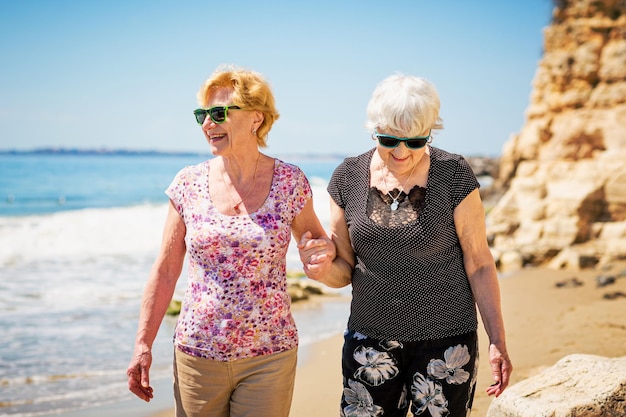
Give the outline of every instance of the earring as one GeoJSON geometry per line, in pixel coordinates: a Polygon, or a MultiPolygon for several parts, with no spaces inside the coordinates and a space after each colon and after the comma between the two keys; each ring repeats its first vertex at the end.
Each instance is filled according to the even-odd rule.
{"type": "Polygon", "coordinates": [[[252,129],[252,133],[255,137],[257,133],[256,129],[255,128],[253,131],[252,129]]]}

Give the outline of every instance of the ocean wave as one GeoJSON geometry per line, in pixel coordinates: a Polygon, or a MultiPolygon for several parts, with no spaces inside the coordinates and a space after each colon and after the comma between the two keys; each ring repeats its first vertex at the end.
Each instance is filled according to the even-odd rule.
{"type": "MultiPolygon", "coordinates": [[[[132,257],[150,255],[156,256],[160,244],[162,229],[167,213],[167,204],[142,204],[128,207],[96,208],[59,212],[51,214],[8,217],[0,217],[0,266],[13,266],[25,263],[48,261],[59,263],[69,260],[96,260],[102,257],[132,257]]],[[[327,228],[330,222],[329,209],[329,198],[325,188],[327,183],[322,179],[313,176],[311,182],[313,193],[314,208],[323,226],[327,228]]],[[[294,263],[293,250],[289,257],[289,262],[294,263]]]]}
{"type": "Polygon", "coordinates": [[[167,210],[167,204],[157,205],[146,204],[131,207],[100,209],[87,209],[59,212],[47,215],[37,215],[0,218],[0,265],[8,266],[26,262],[49,260],[59,261],[70,258],[81,259],[105,256],[129,256],[149,252],[156,253],[160,243],[161,226],[164,222],[167,210]]]}
{"type": "Polygon", "coordinates": [[[65,374],[43,375],[37,375],[8,378],[0,378],[0,386],[38,385],[59,382],[64,380],[79,379],[85,379],[96,378],[100,379],[104,377],[111,377],[119,379],[119,376],[124,374],[126,370],[118,369],[113,370],[99,370],[65,374]]]}

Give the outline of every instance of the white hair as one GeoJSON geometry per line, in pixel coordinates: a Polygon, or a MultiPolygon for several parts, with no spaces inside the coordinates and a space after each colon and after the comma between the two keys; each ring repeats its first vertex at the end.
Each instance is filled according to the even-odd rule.
{"type": "Polygon", "coordinates": [[[431,129],[443,129],[442,119],[439,117],[440,99],[434,84],[423,78],[401,74],[394,74],[381,81],[374,91],[367,107],[367,121],[365,126],[368,130],[383,129],[410,137],[418,136],[431,129]]]}

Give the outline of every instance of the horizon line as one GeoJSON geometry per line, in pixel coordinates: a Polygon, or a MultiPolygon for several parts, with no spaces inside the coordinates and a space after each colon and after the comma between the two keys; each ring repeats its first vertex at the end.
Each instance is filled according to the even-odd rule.
{"type": "MultiPolygon", "coordinates": [[[[117,155],[140,156],[205,156],[210,157],[214,156],[209,152],[195,151],[184,151],[145,149],[111,148],[91,148],[59,147],[50,146],[48,147],[40,147],[28,149],[18,149],[14,148],[0,149],[0,155],[42,155],[46,154],[51,155],[117,155]]],[[[280,156],[316,158],[322,158],[343,159],[352,155],[341,153],[298,153],[290,152],[288,153],[276,153],[280,156]]],[[[467,158],[500,158],[500,155],[480,154],[466,155],[467,158]]]]}

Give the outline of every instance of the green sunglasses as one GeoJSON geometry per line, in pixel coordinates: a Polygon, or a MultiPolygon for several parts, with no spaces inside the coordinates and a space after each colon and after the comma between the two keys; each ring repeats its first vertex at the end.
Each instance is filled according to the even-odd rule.
{"type": "Polygon", "coordinates": [[[412,149],[419,149],[424,147],[429,141],[431,137],[431,132],[429,129],[429,134],[425,136],[419,136],[408,138],[397,137],[392,135],[380,134],[375,130],[372,135],[373,139],[378,140],[379,144],[384,147],[389,148],[395,148],[399,146],[400,142],[404,142],[407,148],[412,149]]]}
{"type": "Polygon", "coordinates": [[[232,105],[234,106],[216,106],[206,109],[199,108],[193,111],[195,117],[198,124],[202,126],[208,114],[211,120],[216,124],[220,124],[225,122],[227,118],[227,114],[229,109],[240,109],[240,107],[232,105]]]}

